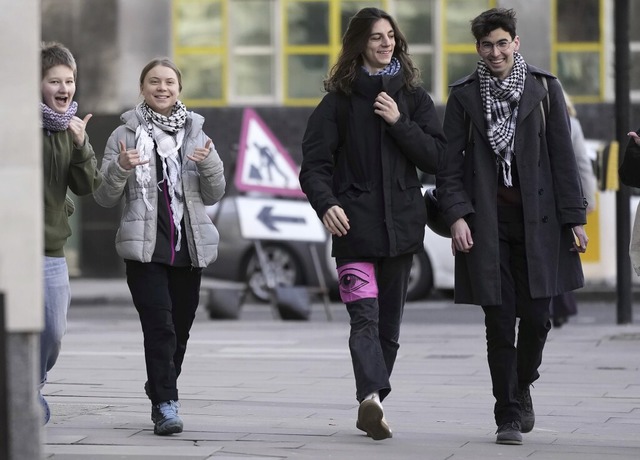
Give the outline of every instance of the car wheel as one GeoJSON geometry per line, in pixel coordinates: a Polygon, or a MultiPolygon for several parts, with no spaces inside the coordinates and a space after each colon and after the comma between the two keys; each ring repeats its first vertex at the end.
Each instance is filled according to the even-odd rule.
{"type": "MultiPolygon", "coordinates": [[[[292,286],[300,284],[302,276],[302,269],[300,264],[291,250],[284,246],[272,244],[263,245],[263,248],[269,269],[274,277],[274,282],[276,286],[292,286]]],[[[258,260],[257,254],[253,252],[247,262],[245,273],[245,278],[251,292],[255,298],[266,303],[270,300],[270,296],[265,277],[258,260]]]]}
{"type": "Polygon", "coordinates": [[[425,298],[431,291],[433,287],[433,271],[429,260],[425,252],[422,251],[414,255],[410,274],[407,295],[407,300],[417,300],[425,298]]]}

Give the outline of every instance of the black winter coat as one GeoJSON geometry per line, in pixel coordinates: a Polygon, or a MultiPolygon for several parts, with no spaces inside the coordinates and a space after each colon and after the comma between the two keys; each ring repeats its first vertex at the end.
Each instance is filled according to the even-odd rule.
{"type": "MultiPolygon", "coordinates": [[[[514,147],[524,215],[526,254],[531,298],[551,297],[583,286],[584,279],[579,254],[571,250],[573,239],[572,226],[586,223],[586,200],[583,195],[576,161],[571,142],[569,118],[560,84],[553,75],[529,65],[523,93],[519,105],[514,147]],[[545,123],[542,119],[541,103],[547,94],[541,82],[534,77],[534,72],[545,77],[548,83],[549,104],[545,123]]],[[[477,72],[453,84],[446,108],[444,126],[449,143],[437,176],[438,200],[449,226],[462,216],[466,219],[472,232],[474,247],[468,254],[457,252],[455,264],[455,302],[482,305],[502,305],[497,214],[497,192],[499,177],[495,154],[487,138],[477,72]],[[469,144],[469,119],[471,124],[472,140],[469,144]]]]}
{"type": "Polygon", "coordinates": [[[325,96],[309,118],[302,145],[303,158],[300,175],[301,187],[320,219],[334,205],[341,206],[349,219],[350,229],[346,236],[333,237],[333,256],[343,258],[365,258],[388,257],[417,252],[422,247],[426,220],[426,212],[416,167],[427,173],[435,174],[439,159],[444,152],[446,142],[433,102],[424,89],[419,88],[413,93],[406,92],[401,73],[393,77],[369,76],[363,72],[355,82],[352,93],[348,98],[349,116],[338,117],[339,97],[347,97],[331,92],[325,96]],[[388,93],[398,104],[401,117],[392,127],[374,112],[373,105],[376,97],[382,90],[388,93]],[[346,120],[347,127],[343,131],[344,146],[341,146],[338,120],[346,120]],[[408,97],[414,98],[414,113],[408,114],[408,97]]]}

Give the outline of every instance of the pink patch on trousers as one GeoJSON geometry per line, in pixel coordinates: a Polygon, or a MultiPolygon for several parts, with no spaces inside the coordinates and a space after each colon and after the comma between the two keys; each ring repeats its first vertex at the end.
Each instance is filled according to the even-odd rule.
{"type": "Polygon", "coordinates": [[[357,262],[343,265],[337,268],[339,285],[339,290],[341,298],[344,303],[348,303],[367,298],[377,298],[378,294],[378,287],[373,263],[357,262]]]}

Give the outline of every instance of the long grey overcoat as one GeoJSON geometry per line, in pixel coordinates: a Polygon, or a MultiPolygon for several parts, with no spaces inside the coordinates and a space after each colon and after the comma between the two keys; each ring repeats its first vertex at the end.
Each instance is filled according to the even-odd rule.
{"type": "MultiPolygon", "coordinates": [[[[569,120],[560,84],[554,76],[529,65],[524,88],[519,107],[514,148],[523,204],[526,246],[530,293],[533,298],[549,297],[582,287],[584,279],[578,252],[571,251],[573,239],[572,226],[586,223],[586,201],[583,194],[571,141],[569,120]],[[541,82],[533,76],[535,72],[547,78],[549,98],[548,109],[542,108],[547,91],[541,82]]],[[[487,138],[477,73],[473,73],[453,84],[445,112],[444,129],[448,144],[437,175],[438,201],[448,225],[465,216],[471,230],[474,243],[473,249],[467,254],[457,252],[455,264],[455,302],[483,305],[498,305],[502,303],[496,197],[499,177],[496,157],[487,138]]]]}

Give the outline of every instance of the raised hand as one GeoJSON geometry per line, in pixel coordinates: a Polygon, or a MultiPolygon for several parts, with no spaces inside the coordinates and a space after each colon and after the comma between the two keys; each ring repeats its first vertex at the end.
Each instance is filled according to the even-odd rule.
{"type": "Polygon", "coordinates": [[[640,145],[640,137],[636,132],[632,131],[627,134],[627,135],[633,139],[636,144],[636,145],[640,145]]]}
{"type": "Polygon", "coordinates": [[[204,147],[199,147],[195,148],[193,154],[186,156],[191,160],[197,163],[205,159],[211,152],[212,140],[208,139],[204,147]]]}
{"type": "Polygon", "coordinates": [[[130,170],[138,166],[149,163],[149,160],[141,161],[138,151],[134,149],[127,150],[126,146],[122,140],[119,141],[120,150],[118,158],[118,162],[121,167],[126,170],[130,170]]]}
{"type": "Polygon", "coordinates": [[[385,92],[380,92],[376,98],[374,104],[374,113],[382,117],[388,124],[392,125],[396,123],[400,118],[400,113],[397,105],[394,99],[385,92]]]}
{"type": "Polygon", "coordinates": [[[68,129],[72,132],[73,137],[75,146],[79,147],[83,146],[85,138],[85,129],[88,122],[92,116],[92,114],[88,114],[82,119],[76,116],[72,117],[69,123],[68,129]]]}

